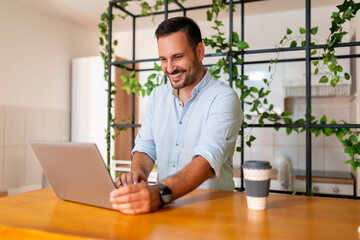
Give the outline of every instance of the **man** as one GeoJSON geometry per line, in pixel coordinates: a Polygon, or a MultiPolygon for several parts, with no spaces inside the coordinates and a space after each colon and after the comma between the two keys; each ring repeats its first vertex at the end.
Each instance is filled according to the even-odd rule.
{"type": "Polygon", "coordinates": [[[135,146],[132,151],[133,159],[130,173],[122,174],[117,180],[122,187],[113,191],[109,196],[114,208],[126,214],[138,214],[153,211],[165,204],[182,196],[197,188],[229,190],[234,190],[232,166],[232,156],[234,152],[236,140],[242,119],[240,102],[237,93],[225,84],[212,77],[207,69],[203,67],[202,61],[205,53],[205,47],[202,41],[200,30],[194,21],[186,17],[178,17],[166,20],[159,25],[155,33],[158,43],[158,50],[162,69],[169,79],[171,84],[165,84],[154,89],[150,96],[147,106],[143,123],[135,142],[135,146]],[[159,184],[155,185],[147,185],[147,179],[151,171],[155,160],[157,160],[159,184]]]}

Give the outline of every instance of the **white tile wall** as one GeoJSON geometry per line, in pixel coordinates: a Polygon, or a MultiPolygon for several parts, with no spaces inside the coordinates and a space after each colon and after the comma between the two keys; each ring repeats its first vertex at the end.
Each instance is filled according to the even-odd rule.
{"type": "Polygon", "coordinates": [[[0,106],[0,190],[4,189],[15,193],[23,191],[26,189],[32,189],[36,186],[41,186],[42,180],[42,170],[31,150],[27,143],[28,140],[41,140],[64,141],[69,141],[70,131],[70,112],[68,111],[53,109],[30,108],[11,106],[0,106]]]}
{"type": "Polygon", "coordinates": [[[61,140],[61,135],[60,131],[61,131],[60,119],[61,111],[53,109],[45,109],[44,112],[44,140],[54,141],[61,140]]]}
{"type": "MultiPolygon", "coordinates": [[[[323,170],[324,168],[324,148],[322,147],[312,147],[312,170],[323,170]]],[[[306,148],[304,147],[299,147],[299,160],[298,169],[305,170],[306,168],[306,148]]]]}
{"type": "MultiPolygon", "coordinates": [[[[315,147],[324,147],[324,138],[325,138],[323,134],[322,133],[317,137],[316,138],[315,134],[311,134],[311,145],[315,147]]],[[[297,134],[299,146],[304,147],[306,146],[306,132],[302,132],[298,134],[297,134]]]]}
{"type": "Polygon", "coordinates": [[[274,131],[275,143],[274,145],[277,146],[297,146],[298,144],[298,138],[297,133],[292,133],[289,135],[287,135],[286,130],[285,128],[281,128],[277,131],[273,130],[274,131]]]}
{"type": "Polygon", "coordinates": [[[251,147],[252,151],[252,159],[249,160],[261,160],[270,161],[272,164],[274,161],[274,147],[272,146],[260,146],[256,145],[251,147]]]}
{"type": "Polygon", "coordinates": [[[351,170],[351,165],[347,164],[343,162],[350,159],[348,154],[344,153],[344,148],[340,148],[334,147],[332,148],[327,148],[324,153],[324,170],[327,171],[345,171],[349,172],[353,170],[351,170]]]}
{"type": "Polygon", "coordinates": [[[21,107],[8,107],[8,105],[5,109],[5,147],[24,147],[25,141],[25,108],[21,107]]]}
{"type": "Polygon", "coordinates": [[[25,149],[25,185],[40,184],[42,181],[42,169],[35,156],[29,146],[28,145],[25,149]]]}
{"type": "Polygon", "coordinates": [[[3,159],[4,152],[3,148],[0,148],[0,191],[3,190],[4,190],[4,157],[3,159]]]}
{"type": "Polygon", "coordinates": [[[324,137],[324,142],[325,146],[330,147],[338,147],[338,148],[343,146],[341,142],[336,136],[334,133],[333,135],[328,137],[324,137]]]}
{"type": "Polygon", "coordinates": [[[20,187],[24,185],[25,181],[25,159],[24,161],[25,154],[24,147],[8,147],[4,149],[4,188],[7,189],[20,187]]]}
{"type": "Polygon", "coordinates": [[[27,108],[26,111],[26,141],[31,140],[43,140],[44,118],[44,113],[43,109],[37,108],[27,108]]]}
{"type": "Polygon", "coordinates": [[[274,142],[274,131],[276,131],[272,128],[256,128],[250,129],[250,128],[244,132],[247,136],[249,133],[255,137],[256,137],[256,141],[255,139],[254,144],[264,146],[273,146],[274,142]]]}

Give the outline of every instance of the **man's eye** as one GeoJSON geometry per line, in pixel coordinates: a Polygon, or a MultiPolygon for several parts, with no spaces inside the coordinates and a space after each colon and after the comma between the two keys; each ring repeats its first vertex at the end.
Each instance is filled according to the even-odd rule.
{"type": "Polygon", "coordinates": [[[165,62],[167,60],[163,58],[160,59],[161,62],[165,62]]]}
{"type": "Polygon", "coordinates": [[[183,57],[181,56],[176,56],[177,59],[181,59],[183,57]]]}

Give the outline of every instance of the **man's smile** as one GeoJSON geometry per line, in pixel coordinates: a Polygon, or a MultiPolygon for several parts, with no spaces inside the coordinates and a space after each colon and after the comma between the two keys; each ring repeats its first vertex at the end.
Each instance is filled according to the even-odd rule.
{"type": "Polygon", "coordinates": [[[171,74],[167,74],[170,76],[171,80],[176,81],[180,80],[182,76],[184,73],[185,72],[178,72],[171,74]]]}

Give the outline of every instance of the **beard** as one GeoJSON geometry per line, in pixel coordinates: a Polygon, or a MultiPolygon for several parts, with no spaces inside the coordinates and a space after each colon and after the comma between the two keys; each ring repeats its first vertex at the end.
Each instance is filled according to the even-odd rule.
{"type": "Polygon", "coordinates": [[[189,72],[182,68],[180,68],[176,69],[176,70],[171,73],[170,73],[166,71],[165,73],[170,80],[171,86],[172,84],[173,89],[181,89],[190,85],[191,85],[198,80],[202,73],[202,66],[201,64],[196,57],[193,62],[192,67],[193,73],[186,74],[189,72]],[[185,74],[185,78],[184,79],[179,81],[179,82],[174,83],[171,79],[170,74],[174,75],[178,74],[182,74],[180,73],[185,74]]]}

